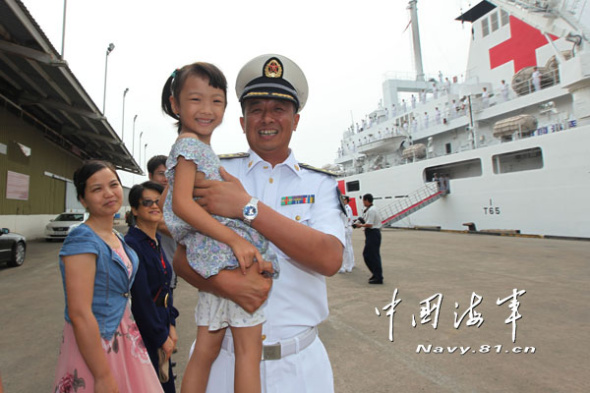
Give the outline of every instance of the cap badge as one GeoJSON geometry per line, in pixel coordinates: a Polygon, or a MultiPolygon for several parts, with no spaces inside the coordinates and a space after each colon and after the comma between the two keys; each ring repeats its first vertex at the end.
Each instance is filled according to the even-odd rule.
{"type": "Polygon", "coordinates": [[[264,75],[268,78],[281,78],[283,70],[282,71],[282,66],[277,59],[273,58],[267,62],[264,68],[264,75]]]}

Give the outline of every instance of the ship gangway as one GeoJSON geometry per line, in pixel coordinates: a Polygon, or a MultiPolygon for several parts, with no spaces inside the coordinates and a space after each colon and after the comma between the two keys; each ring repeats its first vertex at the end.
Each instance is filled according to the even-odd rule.
{"type": "Polygon", "coordinates": [[[447,185],[441,187],[441,183],[435,181],[429,183],[407,196],[383,207],[379,211],[380,217],[386,217],[382,221],[382,225],[391,224],[402,219],[415,212],[436,201],[447,194],[449,189],[447,185]]]}

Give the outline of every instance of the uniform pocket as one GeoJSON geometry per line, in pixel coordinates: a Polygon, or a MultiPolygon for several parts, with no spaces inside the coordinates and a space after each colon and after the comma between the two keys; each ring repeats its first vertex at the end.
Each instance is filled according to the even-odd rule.
{"type": "Polygon", "coordinates": [[[307,226],[310,226],[311,215],[310,212],[310,205],[300,205],[298,206],[290,206],[286,214],[291,219],[307,226]]]}

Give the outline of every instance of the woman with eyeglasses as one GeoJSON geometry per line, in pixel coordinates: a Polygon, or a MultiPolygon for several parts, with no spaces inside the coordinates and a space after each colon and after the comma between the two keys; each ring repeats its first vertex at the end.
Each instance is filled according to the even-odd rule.
{"type": "Polygon", "coordinates": [[[139,258],[139,266],[134,284],[131,290],[132,298],[132,311],[153,365],[159,377],[163,390],[167,393],[175,393],[175,387],[170,357],[177,343],[177,336],[175,327],[178,311],[174,308],[171,287],[172,268],[161,249],[160,236],[157,232],[157,227],[162,218],[162,211],[157,205],[163,191],[163,186],[154,182],[148,181],[141,184],[133,186],[129,193],[129,201],[135,221],[135,225],[130,227],[125,237],[127,244],[135,250],[139,258]]]}

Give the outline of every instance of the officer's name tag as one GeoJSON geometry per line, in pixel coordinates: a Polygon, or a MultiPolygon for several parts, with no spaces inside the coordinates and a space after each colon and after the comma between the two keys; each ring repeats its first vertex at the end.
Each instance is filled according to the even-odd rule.
{"type": "Polygon", "coordinates": [[[281,206],[300,204],[311,204],[315,202],[315,195],[310,195],[287,196],[281,198],[281,206]]]}

